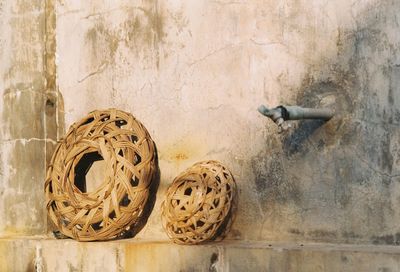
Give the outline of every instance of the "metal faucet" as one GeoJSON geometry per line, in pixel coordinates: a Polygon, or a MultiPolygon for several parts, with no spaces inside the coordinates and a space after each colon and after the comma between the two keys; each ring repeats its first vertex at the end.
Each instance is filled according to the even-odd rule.
{"type": "Polygon", "coordinates": [[[258,111],[265,116],[269,117],[276,123],[281,130],[287,130],[290,126],[290,124],[287,124],[286,120],[316,119],[327,120],[331,119],[334,115],[334,110],[330,109],[322,109],[304,108],[297,106],[282,106],[282,105],[272,109],[269,109],[263,105],[258,107],[258,111]]]}

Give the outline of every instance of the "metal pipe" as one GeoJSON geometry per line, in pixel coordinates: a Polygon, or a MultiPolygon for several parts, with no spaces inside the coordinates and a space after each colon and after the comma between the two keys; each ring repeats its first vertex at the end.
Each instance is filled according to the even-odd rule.
{"type": "Polygon", "coordinates": [[[327,120],[331,119],[334,115],[334,111],[330,109],[322,109],[304,108],[297,106],[284,106],[289,115],[287,120],[291,120],[312,119],[318,119],[327,120]]]}
{"type": "Polygon", "coordinates": [[[330,120],[335,114],[334,110],[328,109],[321,109],[305,108],[297,106],[282,106],[282,105],[272,109],[269,109],[262,104],[257,110],[262,114],[270,118],[281,128],[285,130],[289,127],[283,123],[284,121],[289,120],[314,119],[330,120]]]}

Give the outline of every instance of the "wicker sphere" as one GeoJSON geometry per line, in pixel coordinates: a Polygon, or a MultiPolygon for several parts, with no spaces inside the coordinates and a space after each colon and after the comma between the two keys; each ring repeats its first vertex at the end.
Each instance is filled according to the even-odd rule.
{"type": "Polygon", "coordinates": [[[114,238],[136,224],[140,220],[149,195],[149,187],[156,169],[155,146],[149,134],[144,126],[130,114],[116,109],[111,109],[100,111],[94,111],[78,122],[72,125],[66,135],[58,144],[51,160],[47,173],[45,185],[46,203],[49,216],[52,221],[64,235],[82,241],[105,240],[114,238]],[[104,178],[99,186],[90,192],[86,191],[85,176],[93,162],[100,159],[104,160],[104,178]]]}
{"type": "Polygon", "coordinates": [[[227,168],[217,161],[203,161],[195,164],[175,178],[169,189],[168,187],[166,198],[162,205],[162,219],[164,227],[168,235],[175,243],[182,244],[196,244],[210,240],[214,240],[221,237],[229,228],[232,218],[232,211],[235,203],[236,195],[236,185],[233,176],[227,168]]]}

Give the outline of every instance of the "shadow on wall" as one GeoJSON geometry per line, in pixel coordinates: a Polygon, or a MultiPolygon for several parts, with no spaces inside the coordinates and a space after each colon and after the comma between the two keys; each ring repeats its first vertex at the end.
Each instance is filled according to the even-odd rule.
{"type": "MultiPolygon", "coordinates": [[[[296,104],[311,108],[333,108],[336,112],[336,120],[342,118],[347,115],[351,115],[353,111],[352,99],[350,94],[354,88],[354,84],[344,79],[346,76],[344,71],[340,71],[340,75],[335,75],[335,79],[330,79],[318,82],[314,82],[309,79],[304,81],[299,95],[296,101],[296,104]]],[[[326,122],[321,120],[304,120],[294,123],[294,129],[290,130],[283,140],[283,144],[286,155],[290,156],[302,151],[302,147],[307,146],[307,140],[320,128],[326,124],[326,122]]],[[[321,150],[326,143],[322,140],[317,143],[316,148],[321,150]]],[[[332,132],[332,136],[337,132],[332,132]]],[[[329,125],[325,128],[329,129],[329,125]]]]}
{"type": "Polygon", "coordinates": [[[258,200],[262,210],[269,210],[268,216],[261,219],[260,239],[270,238],[306,240],[328,242],[397,244],[400,218],[396,207],[400,204],[397,196],[400,192],[400,188],[397,184],[400,174],[400,160],[395,161],[400,145],[398,138],[400,123],[400,86],[399,82],[400,70],[398,60],[400,56],[399,38],[390,34],[398,30],[396,12],[400,12],[400,5],[393,2],[371,4],[356,20],[356,29],[339,29],[337,39],[337,55],[327,57],[318,64],[311,65],[308,76],[304,79],[296,98],[282,103],[311,107],[334,107],[339,114],[327,123],[316,120],[298,122],[285,134],[277,135],[275,131],[268,133],[266,144],[268,148],[252,159],[258,200]],[[279,142],[283,145],[271,146],[271,142],[279,142]],[[335,60],[327,63],[326,58],[335,60]]]}
{"type": "MultiPolygon", "coordinates": [[[[46,92],[46,98],[44,102],[45,110],[44,109],[46,124],[46,138],[51,140],[51,142],[47,142],[46,147],[45,153],[46,163],[46,172],[53,154],[55,150],[57,142],[65,135],[65,123],[64,100],[62,94],[58,90],[54,92],[46,92]]],[[[57,229],[56,228],[48,216],[46,209],[44,207],[45,211],[45,216],[47,223],[47,232],[51,232],[57,229]]],[[[44,185],[44,178],[43,180],[43,187],[44,185]]],[[[42,192],[43,190],[39,191],[42,192]]]]}

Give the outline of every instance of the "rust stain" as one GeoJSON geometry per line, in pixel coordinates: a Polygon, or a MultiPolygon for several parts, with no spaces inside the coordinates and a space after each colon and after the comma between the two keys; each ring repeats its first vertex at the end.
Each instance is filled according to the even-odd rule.
{"type": "Polygon", "coordinates": [[[184,138],[177,142],[173,142],[159,149],[160,159],[167,161],[167,162],[179,164],[185,161],[192,160],[199,160],[207,154],[208,147],[199,139],[188,138],[184,138]]]}
{"type": "Polygon", "coordinates": [[[175,160],[187,160],[188,158],[188,156],[186,154],[182,153],[177,153],[175,156],[175,160]]]}

